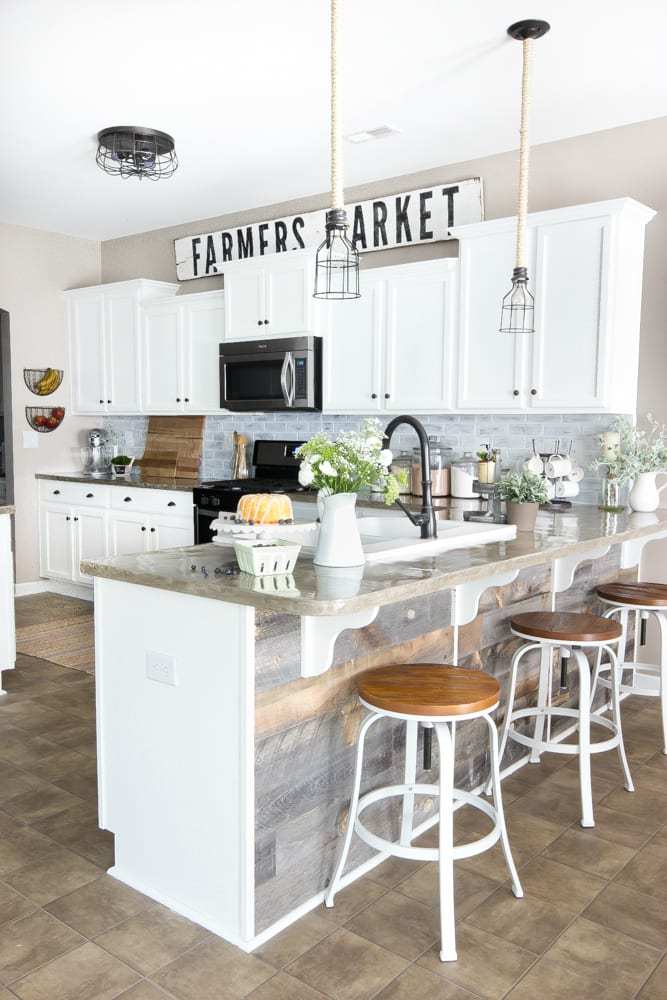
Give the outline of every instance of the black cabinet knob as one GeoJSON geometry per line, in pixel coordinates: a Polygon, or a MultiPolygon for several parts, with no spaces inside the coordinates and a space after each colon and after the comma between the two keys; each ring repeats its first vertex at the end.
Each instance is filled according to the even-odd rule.
{"type": "Polygon", "coordinates": [[[258,320],[256,324],[260,326],[263,325],[263,321],[262,320],[258,320]]]}
{"type": "Polygon", "coordinates": [[[151,527],[150,530],[151,533],[155,533],[156,529],[155,527],[151,527]]]}
{"type": "Polygon", "coordinates": [[[92,493],[87,493],[86,496],[86,498],[93,498],[94,496],[94,494],[92,493]]]}
{"type": "Polygon", "coordinates": [[[107,404],[111,404],[113,400],[109,399],[107,400],[107,404]]]}
{"type": "Polygon", "coordinates": [[[69,515],[67,516],[66,517],[66,521],[70,521],[71,519],[69,515]]]}
{"type": "Polygon", "coordinates": [[[75,516],[74,519],[73,517],[74,522],[78,522],[79,518],[75,516]]]}
{"type": "Polygon", "coordinates": [[[390,398],[390,394],[389,393],[385,393],[384,396],[385,399],[389,399],[390,398]]]}
{"type": "Polygon", "coordinates": [[[99,403],[103,405],[105,400],[101,399],[100,398],[99,403]]]}
{"type": "Polygon", "coordinates": [[[377,393],[372,393],[371,396],[372,399],[377,399],[377,393]]]}
{"type": "Polygon", "coordinates": [[[269,320],[267,319],[265,319],[264,322],[265,325],[268,325],[269,324],[269,320]]]}
{"type": "Polygon", "coordinates": [[[514,389],[513,391],[513,395],[516,397],[519,396],[519,391],[518,389],[514,389]]]}
{"type": "Polygon", "coordinates": [[[176,400],[177,403],[180,403],[181,402],[181,398],[179,397],[177,397],[176,400]]]}
{"type": "Polygon", "coordinates": [[[145,532],[146,531],[146,527],[144,526],[142,526],[141,529],[142,532],[145,532]]]}
{"type": "Polygon", "coordinates": [[[124,502],[132,502],[132,498],[130,497],[125,497],[124,500],[124,502]]]}
{"type": "Polygon", "coordinates": [[[56,495],[60,495],[60,491],[61,492],[59,489],[55,489],[54,491],[53,489],[53,494],[56,495]]]}
{"type": "Polygon", "coordinates": [[[537,394],[537,390],[536,388],[532,388],[530,391],[530,393],[532,396],[536,396],[537,394]]]}
{"type": "Polygon", "coordinates": [[[173,501],[169,501],[167,505],[168,507],[172,507],[176,506],[176,503],[173,501]]]}
{"type": "Polygon", "coordinates": [[[188,397],[185,397],[184,400],[185,403],[189,403],[190,401],[188,397]]]}

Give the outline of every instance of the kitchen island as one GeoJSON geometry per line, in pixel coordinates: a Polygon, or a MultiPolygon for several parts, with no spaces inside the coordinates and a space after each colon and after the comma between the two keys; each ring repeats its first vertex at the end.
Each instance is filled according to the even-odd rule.
{"type": "Polygon", "coordinates": [[[0,697],[5,693],[2,687],[2,672],[14,668],[16,656],[15,623],[14,606],[14,572],[12,542],[11,518],[15,511],[14,506],[0,506],[0,697]]]}
{"type": "MultiPolygon", "coordinates": [[[[520,611],[595,608],[595,585],[613,579],[634,580],[644,544],[667,536],[667,513],[610,515],[582,505],[567,513],[541,514],[537,531],[513,539],[449,551],[416,560],[368,564],[361,570],[324,570],[303,554],[291,577],[255,579],[235,572],[233,551],[213,544],[85,563],[82,569],[95,578],[96,651],[100,826],[115,833],[116,862],[111,874],[249,951],[320,902],[333,869],[341,829],[346,824],[355,742],[362,715],[354,694],[354,677],[362,671],[387,662],[441,662],[488,670],[504,682],[517,641],[509,634],[509,617],[520,611]]],[[[370,786],[402,781],[405,729],[387,720],[368,740],[365,773],[370,786]]],[[[485,775],[485,743],[473,721],[461,725],[457,734],[457,785],[471,790],[485,775]]],[[[357,840],[351,853],[349,881],[382,859],[357,840]]],[[[415,836],[435,821],[434,803],[426,798],[415,813],[415,836]]],[[[389,808],[377,817],[374,828],[387,836],[397,818],[389,808]]],[[[531,665],[518,700],[533,696],[538,662],[531,665]]],[[[569,691],[554,693],[561,704],[577,698],[573,680],[569,691]]],[[[515,746],[503,763],[515,767],[522,751],[515,746]]]]}

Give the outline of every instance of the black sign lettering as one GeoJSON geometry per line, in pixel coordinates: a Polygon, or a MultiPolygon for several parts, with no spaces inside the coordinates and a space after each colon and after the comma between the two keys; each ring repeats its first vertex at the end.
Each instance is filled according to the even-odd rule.
{"type": "Polygon", "coordinates": [[[224,231],[222,234],[222,258],[223,262],[233,260],[233,240],[231,232],[224,231]]]}
{"type": "Polygon", "coordinates": [[[373,243],[374,247],[387,246],[386,222],[387,216],[387,207],[385,201],[373,201],[373,243]]]}
{"type": "Polygon", "coordinates": [[[304,220],[302,216],[295,216],[292,222],[292,230],[294,238],[296,239],[301,249],[305,249],[305,244],[301,235],[301,231],[305,224],[304,220]]]}
{"type": "Polygon", "coordinates": [[[355,206],[352,235],[352,243],[355,249],[359,246],[366,250],[367,244],[365,228],[365,222],[363,212],[363,206],[359,204],[355,206]]]}
{"type": "Polygon", "coordinates": [[[252,227],[248,226],[245,231],[245,239],[244,237],[243,230],[237,229],[238,245],[238,254],[239,260],[253,256],[253,236],[252,227]]]}
{"type": "Polygon", "coordinates": [[[266,238],[266,233],[269,228],[269,223],[264,223],[259,225],[259,249],[260,255],[264,255],[264,251],[268,246],[268,241],[266,238]]]}
{"type": "Polygon", "coordinates": [[[198,262],[200,258],[199,247],[201,243],[201,237],[196,237],[192,239],[192,250],[193,266],[194,276],[197,277],[198,275],[198,262]]]}
{"type": "Polygon", "coordinates": [[[205,272],[207,276],[210,272],[217,273],[216,260],[216,256],[213,235],[208,235],[207,238],[206,263],[206,268],[205,272]]]}
{"type": "Polygon", "coordinates": [[[431,211],[426,206],[427,202],[432,199],[432,191],[425,191],[420,193],[420,239],[423,240],[433,239],[433,231],[426,228],[426,224],[431,217],[431,211]]]}
{"type": "Polygon", "coordinates": [[[276,253],[287,251],[286,241],[287,235],[287,227],[285,222],[281,220],[275,221],[275,239],[276,253]]]}
{"type": "Polygon", "coordinates": [[[442,189],[442,194],[447,197],[447,225],[449,230],[454,224],[454,196],[459,190],[459,185],[448,187],[442,189]]]}
{"type": "Polygon", "coordinates": [[[405,234],[405,239],[408,244],[412,240],[408,217],[408,207],[410,200],[410,195],[406,195],[402,203],[399,195],[395,200],[396,215],[395,242],[399,244],[403,241],[402,230],[405,234]]]}

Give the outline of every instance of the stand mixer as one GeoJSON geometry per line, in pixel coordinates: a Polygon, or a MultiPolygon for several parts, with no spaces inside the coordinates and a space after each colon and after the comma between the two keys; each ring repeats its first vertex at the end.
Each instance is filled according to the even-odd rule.
{"type": "Polygon", "coordinates": [[[109,475],[112,452],[112,448],[107,438],[105,430],[100,429],[92,429],[88,435],[88,446],[81,449],[81,456],[86,474],[94,478],[101,478],[109,475]]]}

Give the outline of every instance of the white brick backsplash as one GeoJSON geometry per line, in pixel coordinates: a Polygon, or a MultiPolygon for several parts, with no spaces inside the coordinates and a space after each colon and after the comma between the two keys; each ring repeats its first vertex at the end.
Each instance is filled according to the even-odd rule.
{"type": "MultiPolygon", "coordinates": [[[[588,414],[547,415],[543,414],[511,415],[471,415],[428,415],[422,419],[428,433],[440,436],[442,444],[453,448],[452,454],[477,451],[482,444],[488,442],[502,450],[503,464],[514,466],[523,461],[532,451],[531,439],[535,438],[538,450],[551,450],[559,437],[563,448],[573,439],[573,452],[577,460],[586,470],[586,477],[581,485],[580,502],[591,502],[596,499],[599,486],[598,477],[587,469],[597,450],[597,435],[610,427],[614,417],[588,414]]],[[[237,430],[247,435],[252,443],[256,437],[306,439],[321,431],[332,434],[360,425],[364,418],[360,416],[298,413],[215,415],[206,418],[201,476],[205,478],[219,479],[231,476],[232,446],[232,431],[237,430]]],[[[105,425],[115,433],[121,450],[137,456],[143,453],[148,424],[148,417],[108,417],[105,425]]],[[[400,429],[392,442],[395,451],[412,449],[418,443],[412,431],[400,429]]],[[[392,418],[389,414],[379,418],[384,425],[392,418]]]]}

